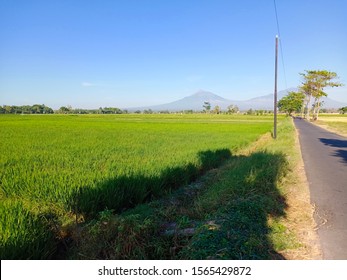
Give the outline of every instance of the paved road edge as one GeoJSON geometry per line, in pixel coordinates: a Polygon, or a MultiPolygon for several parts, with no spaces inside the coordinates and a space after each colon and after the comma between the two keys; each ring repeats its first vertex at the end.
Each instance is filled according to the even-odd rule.
{"type": "MultiPolygon", "coordinates": [[[[296,176],[297,180],[294,186],[292,186],[293,190],[293,194],[288,194],[289,203],[292,208],[295,216],[293,218],[289,213],[287,219],[296,224],[294,226],[298,238],[302,244],[302,251],[298,259],[317,260],[323,260],[323,255],[317,230],[317,225],[314,219],[314,215],[315,207],[311,203],[309,184],[307,178],[303,159],[301,149],[299,137],[299,133],[293,121],[292,121],[295,131],[295,147],[298,156],[296,168],[292,171],[296,176]],[[299,215],[295,213],[301,212],[299,215]]],[[[288,213],[292,212],[292,211],[288,211],[288,213]]]]}

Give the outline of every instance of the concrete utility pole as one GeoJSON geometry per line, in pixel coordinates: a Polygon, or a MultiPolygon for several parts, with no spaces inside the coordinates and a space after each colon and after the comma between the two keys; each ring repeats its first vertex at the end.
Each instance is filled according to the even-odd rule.
{"type": "Polygon", "coordinates": [[[275,140],[277,137],[277,74],[278,56],[278,35],[276,35],[275,44],[275,79],[274,96],[274,131],[273,136],[275,140]]]}

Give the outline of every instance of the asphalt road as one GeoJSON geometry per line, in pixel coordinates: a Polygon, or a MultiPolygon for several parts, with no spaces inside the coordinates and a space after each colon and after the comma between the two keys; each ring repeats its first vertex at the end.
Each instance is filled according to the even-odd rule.
{"type": "Polygon", "coordinates": [[[314,217],[318,227],[318,233],[323,253],[323,259],[334,260],[342,259],[347,261],[347,138],[327,131],[304,120],[299,119],[295,119],[294,122],[298,131],[301,149],[306,173],[310,188],[311,202],[315,207],[315,212],[314,217]]]}

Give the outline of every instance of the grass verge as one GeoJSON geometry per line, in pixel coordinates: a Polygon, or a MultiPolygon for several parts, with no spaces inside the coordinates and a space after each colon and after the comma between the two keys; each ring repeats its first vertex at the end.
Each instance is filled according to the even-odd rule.
{"type": "Polygon", "coordinates": [[[340,114],[342,115],[324,115],[320,116],[319,120],[313,123],[321,127],[330,131],[346,137],[347,137],[347,115],[344,115],[340,114]]]}
{"type": "Polygon", "coordinates": [[[309,195],[302,171],[301,157],[296,134],[291,119],[287,119],[279,124],[277,140],[273,140],[268,133],[253,145],[234,154],[220,167],[212,170],[196,181],[159,200],[140,205],[121,214],[114,215],[110,209],[100,212],[98,218],[81,227],[77,225],[71,229],[71,235],[74,242],[73,248],[68,253],[69,258],[76,259],[314,259],[320,256],[312,215],[313,210],[309,202],[309,195]],[[297,176],[299,170],[301,170],[301,176],[297,176]]]}

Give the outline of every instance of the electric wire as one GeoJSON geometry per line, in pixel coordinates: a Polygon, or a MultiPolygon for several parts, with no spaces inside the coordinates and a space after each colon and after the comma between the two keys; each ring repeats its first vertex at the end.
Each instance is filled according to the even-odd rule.
{"type": "Polygon", "coordinates": [[[274,5],[275,13],[276,16],[277,30],[279,38],[280,51],[282,64],[284,77],[285,85],[286,89],[288,88],[287,83],[286,75],[285,66],[283,55],[282,43],[280,31],[278,16],[276,2],[276,0],[273,1],[274,5]]]}

